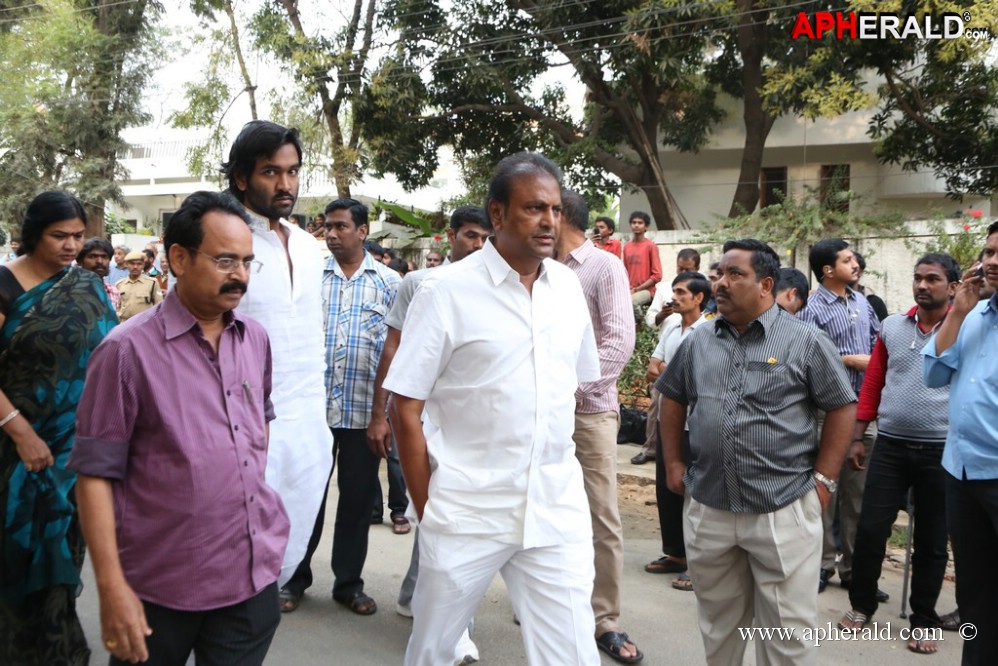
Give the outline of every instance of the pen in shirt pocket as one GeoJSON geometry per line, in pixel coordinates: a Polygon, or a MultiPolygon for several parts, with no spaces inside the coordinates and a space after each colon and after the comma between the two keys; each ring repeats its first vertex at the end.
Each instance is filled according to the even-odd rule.
{"type": "Polygon", "coordinates": [[[252,393],[250,387],[249,381],[244,379],[242,383],[243,385],[244,390],[246,394],[247,398],[252,399],[252,393]]]}

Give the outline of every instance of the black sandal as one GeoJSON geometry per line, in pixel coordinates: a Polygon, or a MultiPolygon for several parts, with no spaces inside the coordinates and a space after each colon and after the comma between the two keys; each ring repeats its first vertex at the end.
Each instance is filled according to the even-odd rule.
{"type": "Polygon", "coordinates": [[[643,658],[643,653],[634,645],[636,653],[633,657],[624,657],[619,653],[626,643],[631,643],[627,634],[621,632],[609,631],[604,633],[596,639],[596,643],[599,649],[607,654],[617,661],[621,663],[631,664],[640,662],[643,658]]]}

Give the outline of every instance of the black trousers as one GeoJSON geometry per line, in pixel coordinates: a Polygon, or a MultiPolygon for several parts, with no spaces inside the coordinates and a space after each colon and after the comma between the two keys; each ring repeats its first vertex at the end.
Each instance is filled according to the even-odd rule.
{"type": "MultiPolygon", "coordinates": [[[[335,519],[331,563],[334,578],[333,597],[343,601],[364,590],[364,582],[361,576],[367,555],[371,513],[376,497],[376,490],[379,486],[378,471],[381,459],[370,451],[367,445],[365,429],[345,429],[333,428],[332,432],[334,437],[334,468],[338,464],[337,483],[339,497],[335,519]]],[[[299,593],[304,592],[313,582],[311,561],[321,538],[325,517],[328,489],[328,484],[305,556],[284,588],[299,593]]]]}
{"type": "MultiPolygon", "coordinates": [[[[276,581],[249,599],[231,606],[205,611],[179,611],[142,601],[147,622],[153,633],[145,639],[150,657],[144,666],[183,666],[193,650],[198,666],[254,666],[263,664],[281,618],[278,606],[278,591],[276,581]]],[[[109,661],[110,666],[128,666],[129,662],[120,660],[112,656],[109,661]]]]}
{"type": "MultiPolygon", "coordinates": [[[[686,559],[683,524],[683,505],[684,497],[675,493],[668,489],[666,476],[664,455],[660,432],[656,424],[656,447],[655,470],[656,501],[662,538],[662,552],[674,558],[686,559]]],[[[681,444],[683,461],[689,464],[691,458],[689,436],[688,431],[684,431],[681,444]]]]}
{"type": "Polygon", "coordinates": [[[953,547],[956,579],[956,596],[961,622],[975,626],[975,635],[971,641],[969,633],[964,635],[962,662],[963,666],[982,666],[994,664],[998,650],[998,578],[994,571],[995,555],[998,551],[998,479],[982,480],[960,480],[946,473],[947,518],[953,547]]]}
{"type": "MultiPolygon", "coordinates": [[[[388,495],[388,505],[390,516],[404,516],[408,506],[405,483],[398,455],[398,449],[392,436],[392,447],[387,457],[388,495]]],[[[373,506],[372,519],[379,516],[383,517],[384,505],[384,496],[379,482],[376,486],[376,498],[373,506]]]]}
{"type": "Polygon", "coordinates": [[[904,505],[909,487],[914,489],[915,524],[910,603],[911,610],[910,621],[912,627],[937,627],[941,623],[935,607],[941,589],[948,557],[947,548],[945,485],[946,474],[941,465],[943,446],[924,445],[880,434],[869,462],[860,517],[856,532],[849,597],[853,608],[871,617],[877,609],[876,592],[888,541],[899,507],[904,505]]]}

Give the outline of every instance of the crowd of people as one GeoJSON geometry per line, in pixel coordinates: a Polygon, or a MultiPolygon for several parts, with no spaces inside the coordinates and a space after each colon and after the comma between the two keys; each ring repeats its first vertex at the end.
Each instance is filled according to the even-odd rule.
{"type": "Polygon", "coordinates": [[[388,461],[388,517],[396,535],[416,529],[411,561],[394,607],[413,621],[404,660],[410,666],[447,666],[480,660],[472,635],[475,610],[496,573],[505,580],[530,665],[597,665],[602,651],[620,663],[639,663],[645,656],[620,623],[625,540],[617,498],[618,377],[633,355],[637,329],[651,326],[660,336],[646,372],[652,401],[647,438],[632,464],[654,462],[663,554],[644,570],[677,575],[671,587],[694,594],[708,664],[742,664],[746,645],[737,629],[752,626],[796,628],[797,635],[756,642],[756,662],[807,664],[817,659],[802,630],[818,626],[818,596],[837,574],[852,607],[838,622],[842,631],[862,631],[888,596],[877,585],[892,524],[910,492],[917,515],[908,649],[925,655],[937,651],[934,629],[971,622],[980,634],[963,646],[963,664],[985,664],[998,649],[998,589],[985,567],[998,538],[998,433],[986,415],[998,405],[993,351],[998,322],[998,223],[991,225],[978,263],[964,271],[948,254],[927,253],[913,264],[913,306],[892,316],[860,283],[862,258],[841,238],[818,241],[808,256],[818,288],[758,239],[729,240],[705,276],[695,249],[678,252],[675,277],[665,277],[647,213],[630,215],[631,239],[622,245],[609,218],[591,220],[583,196],[565,188],[560,168],[539,153],[512,154],[495,165],[484,206],[455,209],[446,228],[448,252],[431,251],[422,270],[369,240],[369,208],[352,198],[331,201],[313,223],[293,218],[303,151],[296,131],[265,120],[245,125],[222,166],[228,189],[189,195],[168,222],[162,244],[135,251],[85,236],[86,214],[76,197],[60,191],[42,193],[27,207],[14,258],[0,266],[0,554],[0,664],[89,664],[90,650],[74,607],[88,550],[100,600],[100,639],[114,663],[262,664],[284,613],[297,611],[311,586],[334,467],[338,487],[330,557],[333,600],[360,616],[379,610],[363,579],[371,525],[384,521],[380,460],[388,461]],[[958,611],[937,613],[949,539],[955,556],[958,611]]]}

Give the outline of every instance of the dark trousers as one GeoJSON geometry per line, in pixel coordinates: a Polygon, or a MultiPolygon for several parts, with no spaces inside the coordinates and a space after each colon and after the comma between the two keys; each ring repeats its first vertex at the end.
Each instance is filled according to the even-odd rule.
{"type": "MultiPolygon", "coordinates": [[[[675,493],[668,489],[662,443],[658,428],[656,426],[656,446],[655,469],[656,500],[662,538],[662,552],[674,558],[686,559],[683,523],[683,496],[675,493]]],[[[689,434],[687,430],[683,433],[682,444],[682,454],[684,462],[689,465],[690,459],[690,451],[689,434]]]]}
{"type": "MultiPolygon", "coordinates": [[[[367,553],[371,514],[375,499],[376,488],[380,485],[378,478],[380,458],[371,452],[367,445],[365,429],[343,429],[333,428],[332,432],[334,437],[334,466],[339,465],[337,480],[339,495],[334,530],[331,563],[334,576],[333,598],[345,600],[364,589],[364,582],[361,576],[367,553]]],[[[327,486],[305,556],[284,588],[296,592],[304,592],[313,582],[311,560],[322,536],[328,492],[327,486]]]]}
{"type": "Polygon", "coordinates": [[[962,666],[981,666],[994,664],[998,650],[998,577],[995,573],[995,555],[998,551],[998,479],[984,480],[959,480],[946,473],[947,518],[953,547],[956,579],[956,599],[961,621],[976,626],[976,638],[963,641],[962,666]]]}
{"type": "MultiPolygon", "coordinates": [[[[145,639],[150,657],[145,666],[183,666],[193,650],[198,666],[250,666],[263,664],[281,618],[278,606],[278,591],[276,581],[248,600],[231,606],[205,611],[183,611],[166,608],[146,601],[142,601],[147,622],[153,633],[145,639]]],[[[130,663],[111,656],[109,662],[110,666],[125,666],[130,663]]]]}
{"type": "Polygon", "coordinates": [[[937,627],[941,623],[935,607],[941,589],[948,557],[947,548],[945,481],[946,474],[941,465],[943,446],[925,445],[880,434],[869,461],[860,517],[856,532],[851,580],[849,594],[852,608],[872,617],[877,609],[876,594],[888,540],[900,506],[904,506],[909,487],[914,489],[914,527],[910,605],[911,609],[910,622],[912,627],[937,627]]]}
{"type": "MultiPolygon", "coordinates": [[[[388,483],[389,490],[388,495],[388,507],[391,516],[403,516],[408,506],[408,499],[406,493],[406,488],[396,446],[393,437],[392,446],[387,459],[388,483]]],[[[373,506],[372,517],[383,516],[383,506],[384,498],[380,483],[376,487],[376,498],[373,506]]]]}

